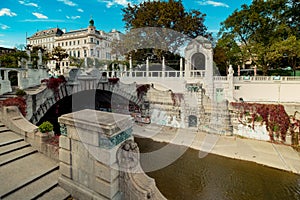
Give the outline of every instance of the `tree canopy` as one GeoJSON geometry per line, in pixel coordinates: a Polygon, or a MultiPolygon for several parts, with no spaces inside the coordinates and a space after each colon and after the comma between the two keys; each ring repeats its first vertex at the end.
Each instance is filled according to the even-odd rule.
{"type": "Polygon", "coordinates": [[[251,5],[242,5],[241,10],[235,10],[221,25],[221,29],[219,33],[220,38],[217,43],[218,51],[222,50],[226,51],[226,62],[235,65],[244,63],[246,59],[250,60],[266,73],[268,69],[279,67],[278,62],[286,62],[285,65],[290,65],[295,70],[298,65],[299,67],[299,58],[298,54],[300,46],[296,46],[289,42],[287,42],[293,38],[295,42],[300,39],[299,28],[299,8],[299,2],[295,0],[286,0],[268,1],[254,0],[251,5]],[[228,48],[228,43],[228,39],[232,40],[229,44],[238,48],[228,48]],[[286,45],[284,49],[279,50],[278,48],[283,45],[286,45]],[[286,57],[293,57],[293,61],[289,61],[286,57]]]}
{"type": "Polygon", "coordinates": [[[52,50],[50,57],[50,60],[55,60],[56,62],[56,69],[58,70],[60,67],[60,63],[61,61],[69,56],[66,52],[67,51],[60,46],[58,46],[56,47],[52,50]]]}
{"type": "MultiPolygon", "coordinates": [[[[149,38],[160,45],[165,44],[166,48],[143,48],[142,46],[138,47],[136,51],[125,52],[128,56],[129,54],[135,59],[144,60],[150,53],[161,60],[163,55],[171,54],[169,48],[175,49],[184,42],[178,35],[181,34],[193,39],[199,36],[203,36],[211,40],[212,40],[212,35],[207,31],[207,27],[204,25],[205,17],[206,15],[197,10],[186,11],[181,0],[170,0],[168,1],[147,1],[134,5],[128,4],[128,6],[122,9],[123,13],[123,20],[125,23],[125,27],[128,32],[134,29],[149,27],[153,27],[173,30],[174,32],[169,32],[163,30],[152,32],[145,34],[143,34],[149,36],[145,39],[142,34],[131,37],[133,41],[127,41],[127,44],[137,41],[141,41],[149,43],[149,38]],[[156,35],[163,39],[158,41],[154,39],[156,35]],[[176,32],[180,34],[173,33],[176,32]]],[[[175,50],[171,51],[174,55],[175,50]]]]}

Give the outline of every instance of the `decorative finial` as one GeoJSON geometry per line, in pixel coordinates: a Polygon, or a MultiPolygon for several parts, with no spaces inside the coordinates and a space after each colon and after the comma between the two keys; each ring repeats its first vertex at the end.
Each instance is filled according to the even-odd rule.
{"type": "Polygon", "coordinates": [[[94,20],[92,19],[92,15],[91,15],[89,23],[90,26],[94,26],[94,20]]]}

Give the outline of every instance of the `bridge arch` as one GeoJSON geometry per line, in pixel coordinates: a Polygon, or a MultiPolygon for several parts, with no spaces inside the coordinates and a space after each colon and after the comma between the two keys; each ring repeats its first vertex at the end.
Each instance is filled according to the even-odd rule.
{"type": "Polygon", "coordinates": [[[130,114],[130,113],[140,109],[140,105],[130,97],[122,96],[123,95],[112,91],[100,89],[92,89],[86,90],[78,91],[69,95],[64,96],[57,101],[53,98],[49,98],[38,110],[34,115],[31,120],[33,122],[38,125],[45,121],[50,121],[54,126],[54,132],[60,132],[59,125],[57,120],[61,115],[86,109],[90,109],[111,112],[125,114],[130,114]]]}

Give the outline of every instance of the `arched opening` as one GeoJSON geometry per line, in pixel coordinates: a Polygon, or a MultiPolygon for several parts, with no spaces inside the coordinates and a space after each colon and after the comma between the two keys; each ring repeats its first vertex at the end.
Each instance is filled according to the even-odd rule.
{"type": "Polygon", "coordinates": [[[191,127],[197,127],[197,117],[194,115],[190,115],[188,118],[188,126],[191,127]]]}
{"type": "Polygon", "coordinates": [[[11,82],[11,86],[13,87],[14,86],[18,86],[18,72],[16,71],[9,71],[8,74],[9,81],[11,82]]]}
{"type": "Polygon", "coordinates": [[[37,124],[38,127],[42,122],[47,121],[51,122],[54,126],[54,133],[60,133],[60,127],[58,121],[58,119],[61,115],[85,109],[90,109],[110,112],[126,114],[130,115],[129,114],[133,111],[140,108],[135,103],[129,100],[124,97],[106,90],[89,90],[85,91],[81,91],[70,96],[65,97],[54,104],[45,114],[39,121],[37,124]]]}
{"type": "Polygon", "coordinates": [[[191,60],[192,66],[192,70],[205,70],[206,66],[205,63],[206,65],[205,60],[205,55],[202,53],[196,53],[192,56],[191,60]]]}

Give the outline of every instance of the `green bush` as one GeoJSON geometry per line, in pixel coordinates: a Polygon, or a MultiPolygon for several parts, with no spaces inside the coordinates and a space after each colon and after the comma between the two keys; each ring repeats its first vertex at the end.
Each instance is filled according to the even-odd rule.
{"type": "Polygon", "coordinates": [[[21,89],[17,89],[16,94],[18,96],[22,96],[26,95],[26,92],[25,91],[21,89]]]}
{"type": "Polygon", "coordinates": [[[53,125],[48,121],[43,122],[39,127],[38,127],[40,132],[44,133],[49,132],[51,132],[53,129],[53,125]]]}

